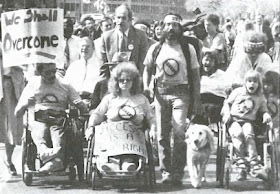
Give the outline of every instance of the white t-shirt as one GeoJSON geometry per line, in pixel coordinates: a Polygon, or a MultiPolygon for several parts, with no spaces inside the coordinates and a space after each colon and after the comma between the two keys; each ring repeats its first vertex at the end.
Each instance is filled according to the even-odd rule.
{"type": "MultiPolygon", "coordinates": [[[[187,65],[191,65],[191,69],[195,69],[200,67],[199,66],[197,59],[195,50],[193,46],[189,44],[190,58],[191,64],[187,64],[186,60],[184,56],[183,51],[180,44],[174,45],[176,46],[171,46],[165,43],[163,43],[162,47],[156,59],[156,66],[157,64],[155,77],[160,84],[169,85],[188,84],[188,78],[187,65]]],[[[148,51],[146,57],[144,61],[144,65],[148,67],[154,67],[152,54],[153,55],[154,48],[159,44],[157,43],[153,45],[152,45],[148,51]]]]}

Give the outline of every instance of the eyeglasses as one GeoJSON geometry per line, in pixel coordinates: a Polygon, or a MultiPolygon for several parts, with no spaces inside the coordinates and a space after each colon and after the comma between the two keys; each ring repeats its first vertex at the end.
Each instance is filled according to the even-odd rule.
{"type": "Polygon", "coordinates": [[[132,78],[125,78],[123,79],[119,79],[117,80],[121,83],[130,82],[132,81],[132,78]]]}

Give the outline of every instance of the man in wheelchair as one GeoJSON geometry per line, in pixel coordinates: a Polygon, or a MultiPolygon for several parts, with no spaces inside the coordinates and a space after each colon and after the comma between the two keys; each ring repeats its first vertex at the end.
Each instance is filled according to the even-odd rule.
{"type": "Polygon", "coordinates": [[[65,146],[64,125],[66,113],[65,112],[69,104],[75,105],[82,110],[86,110],[86,106],[83,102],[78,94],[73,87],[60,78],[56,77],[56,63],[39,63],[35,65],[38,76],[35,76],[34,79],[30,80],[23,91],[15,110],[15,115],[18,117],[22,117],[28,108],[28,126],[31,131],[32,138],[37,148],[37,152],[43,165],[39,170],[39,172],[48,172],[63,169],[64,154],[65,146]],[[47,143],[51,140],[52,147],[47,143]]]}
{"type": "Polygon", "coordinates": [[[234,89],[229,96],[225,101],[222,111],[223,118],[223,122],[228,125],[228,131],[232,139],[233,144],[237,158],[236,164],[241,170],[237,177],[237,180],[241,181],[246,179],[248,171],[253,175],[262,168],[258,157],[255,140],[254,122],[257,118],[257,114],[258,112],[262,114],[262,119],[263,123],[268,123],[272,121],[271,117],[268,113],[266,101],[262,91],[262,84],[261,77],[259,73],[253,70],[246,72],[244,82],[244,86],[234,89]],[[244,157],[247,152],[248,154],[248,159],[244,157]]]}

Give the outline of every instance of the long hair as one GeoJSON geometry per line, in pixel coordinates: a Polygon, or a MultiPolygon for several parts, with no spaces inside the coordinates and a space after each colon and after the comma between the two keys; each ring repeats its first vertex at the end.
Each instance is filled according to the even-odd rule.
{"type": "Polygon", "coordinates": [[[154,31],[153,38],[154,40],[159,41],[159,38],[157,37],[155,32],[157,27],[158,27],[162,30],[163,21],[161,21],[157,22],[154,26],[153,31],[154,31]]]}
{"type": "Polygon", "coordinates": [[[215,72],[216,72],[216,71],[218,68],[218,61],[217,54],[210,52],[206,52],[203,57],[202,60],[203,62],[203,58],[209,57],[212,63],[213,61],[214,65],[211,70],[210,72],[205,72],[204,69],[204,64],[202,64],[201,69],[202,75],[208,75],[208,76],[215,72]]]}
{"type": "Polygon", "coordinates": [[[280,80],[280,76],[277,72],[271,71],[267,71],[264,76],[263,78],[263,82],[264,86],[266,84],[271,84],[273,87],[273,91],[272,91],[274,95],[275,95],[279,98],[280,98],[279,87],[280,80]]]}
{"type": "Polygon", "coordinates": [[[119,80],[118,80],[122,73],[125,72],[132,78],[132,86],[130,92],[133,95],[140,94],[141,92],[140,81],[140,77],[139,72],[134,62],[121,62],[114,68],[111,74],[111,77],[108,84],[108,88],[109,92],[113,94],[115,96],[119,96],[121,93],[121,91],[119,87],[119,80]]]}
{"type": "Polygon", "coordinates": [[[258,87],[255,93],[255,94],[259,95],[263,94],[263,85],[261,75],[260,73],[254,70],[250,70],[245,74],[244,81],[244,85],[246,88],[246,81],[249,79],[253,79],[257,81],[258,83],[258,87]]]}

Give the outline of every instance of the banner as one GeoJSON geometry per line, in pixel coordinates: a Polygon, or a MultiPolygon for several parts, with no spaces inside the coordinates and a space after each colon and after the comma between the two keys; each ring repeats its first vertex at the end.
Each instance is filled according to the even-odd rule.
{"type": "Polygon", "coordinates": [[[47,63],[63,63],[64,48],[63,45],[63,9],[27,9],[16,11],[1,13],[2,35],[3,67],[18,66],[24,64],[38,63],[42,62],[47,63]]]}
{"type": "Polygon", "coordinates": [[[134,154],[142,156],[147,157],[147,153],[145,139],[145,135],[143,131],[129,121],[119,121],[121,122],[104,123],[100,125],[95,127],[95,138],[94,155],[100,155],[106,152],[108,156],[112,156],[124,154],[134,154]]]}

